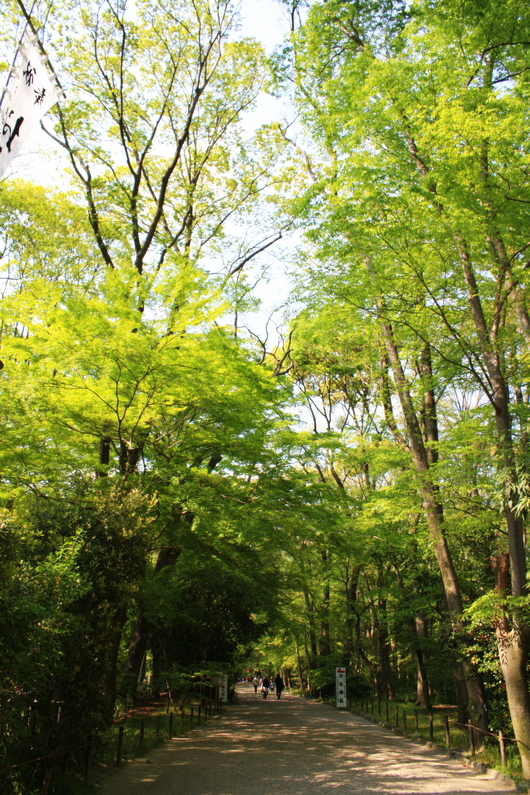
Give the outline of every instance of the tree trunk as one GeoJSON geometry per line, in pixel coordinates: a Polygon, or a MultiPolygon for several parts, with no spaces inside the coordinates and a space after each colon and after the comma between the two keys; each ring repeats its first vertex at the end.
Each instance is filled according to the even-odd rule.
{"type": "Polygon", "coordinates": [[[104,719],[108,726],[113,722],[115,705],[117,696],[117,670],[119,653],[123,627],[127,617],[127,612],[125,608],[121,608],[117,613],[114,627],[107,656],[107,664],[105,678],[105,685],[103,711],[104,719]]]}
{"type": "Polygon", "coordinates": [[[138,681],[142,665],[146,652],[151,631],[151,627],[150,623],[146,617],[141,607],[129,646],[128,652],[121,679],[119,689],[120,695],[127,696],[134,700],[136,699],[138,681]]]}
{"type": "Polygon", "coordinates": [[[523,775],[525,779],[530,780],[530,701],[528,689],[527,668],[530,634],[526,627],[521,627],[512,619],[510,629],[507,621],[502,620],[497,623],[496,630],[497,642],[502,671],[505,683],[510,715],[521,758],[523,775]]]}
{"type": "Polygon", "coordinates": [[[161,685],[164,684],[161,679],[162,673],[168,669],[168,660],[165,652],[164,639],[164,635],[162,631],[154,631],[151,636],[151,645],[153,668],[153,673],[151,689],[154,700],[160,700],[161,696],[161,685]]]}
{"type": "Polygon", "coordinates": [[[344,637],[343,649],[344,659],[344,666],[354,662],[355,636],[355,629],[357,618],[356,611],[357,590],[361,567],[356,565],[347,579],[345,592],[346,602],[346,613],[344,637]]]}
{"type": "MultiPolygon", "coordinates": [[[[370,614],[370,628],[369,635],[372,646],[372,655],[370,658],[360,646],[359,652],[364,661],[369,667],[377,698],[382,700],[385,696],[389,697],[390,693],[387,686],[390,681],[390,665],[387,670],[383,670],[382,647],[386,645],[387,639],[385,629],[381,624],[379,612],[379,602],[377,606],[371,594],[372,589],[366,571],[363,572],[366,585],[367,598],[370,614]]],[[[378,585],[380,585],[380,575],[379,577],[378,585]]]]}
{"type": "MultiPolygon", "coordinates": [[[[138,680],[145,655],[153,629],[152,625],[145,616],[143,607],[140,607],[138,616],[129,645],[128,652],[120,684],[120,694],[128,696],[134,700],[136,699],[138,680]]],[[[182,547],[168,546],[160,550],[155,568],[155,575],[168,566],[175,564],[182,550],[182,547]]],[[[192,517],[188,521],[193,521],[192,517]]]]}
{"type": "Polygon", "coordinates": [[[306,613],[308,618],[309,632],[309,641],[310,645],[309,656],[309,667],[311,668],[315,667],[318,656],[314,614],[315,610],[313,602],[311,601],[309,593],[306,587],[304,585],[303,590],[306,613]]]}
{"type": "Polygon", "coordinates": [[[108,476],[108,466],[110,462],[110,457],[111,437],[101,437],[99,445],[99,466],[96,472],[96,477],[100,478],[108,476]]]}
{"type": "Polygon", "coordinates": [[[521,627],[513,617],[509,618],[501,603],[509,593],[510,553],[505,553],[492,560],[495,576],[495,590],[499,598],[502,614],[496,623],[496,637],[501,667],[506,686],[506,691],[512,724],[518,743],[524,777],[530,780],[530,765],[528,755],[530,748],[530,703],[527,668],[530,634],[526,627],[521,627]]]}
{"type": "MultiPolygon", "coordinates": [[[[426,666],[425,665],[421,640],[427,637],[427,624],[424,616],[418,612],[415,617],[411,615],[410,622],[411,633],[414,640],[414,648],[417,659],[417,694],[416,705],[425,707],[427,709],[431,708],[430,696],[426,666]]],[[[407,589],[403,580],[398,566],[394,565],[396,576],[404,597],[406,599],[407,593],[407,589]]]]}
{"type": "Polygon", "coordinates": [[[381,590],[384,584],[384,576],[383,567],[379,565],[378,587],[380,591],[377,607],[377,635],[379,662],[381,674],[381,692],[380,697],[385,697],[389,700],[393,700],[394,695],[390,657],[390,648],[388,632],[387,602],[381,595],[381,590]]]}
{"type": "MultiPolygon", "coordinates": [[[[394,694],[391,671],[390,656],[390,648],[385,616],[385,622],[379,620],[378,633],[378,646],[381,677],[381,697],[385,697],[389,700],[393,700],[394,694]]],[[[379,605],[386,617],[386,602],[379,605]]]]}
{"type": "MultiPolygon", "coordinates": [[[[330,602],[330,588],[326,573],[326,580],[323,589],[323,599],[321,613],[319,645],[319,657],[327,658],[331,655],[330,640],[329,610],[330,602]]],[[[329,553],[323,550],[322,557],[324,564],[327,564],[329,559],[329,553]]]]}
{"type": "MultiPolygon", "coordinates": [[[[491,387],[488,397],[494,409],[500,458],[505,475],[504,488],[505,518],[508,532],[509,568],[498,563],[496,570],[496,592],[509,592],[507,579],[511,579],[511,594],[516,597],[526,597],[526,559],[523,523],[516,513],[517,497],[517,474],[513,445],[509,390],[502,370],[500,357],[496,348],[497,338],[490,336],[490,330],[485,318],[472,264],[466,244],[461,236],[457,236],[457,243],[468,294],[468,299],[479,343],[481,353],[488,375],[491,387]]],[[[501,667],[505,681],[511,718],[522,762],[524,777],[530,779],[530,699],[526,669],[530,631],[527,621],[514,610],[511,618],[505,611],[496,628],[498,650],[501,667]]],[[[501,261],[502,252],[497,245],[501,261]]]]}
{"type": "Polygon", "coordinates": [[[423,707],[428,710],[431,710],[431,705],[427,671],[425,664],[421,641],[427,637],[427,626],[425,618],[421,613],[417,613],[414,619],[412,619],[412,626],[416,641],[417,673],[417,692],[416,705],[423,707]]]}
{"type": "Polygon", "coordinates": [[[300,687],[303,693],[307,689],[303,673],[302,661],[301,658],[297,641],[295,640],[295,649],[300,687]]]}
{"type": "MultiPolygon", "coordinates": [[[[461,619],[463,604],[457,575],[444,533],[443,507],[440,502],[438,489],[431,477],[429,458],[435,448],[433,435],[435,427],[434,401],[429,401],[428,406],[430,429],[426,447],[407,381],[395,342],[392,328],[386,317],[386,307],[382,298],[379,304],[383,337],[409,436],[411,450],[420,485],[427,522],[442,581],[446,605],[455,638],[460,647],[464,646],[461,619]]],[[[463,659],[462,663],[465,669],[467,690],[472,707],[473,719],[476,726],[484,731],[488,730],[487,714],[483,684],[467,660],[463,659]]],[[[430,372],[424,370],[423,375],[430,379],[430,372]]],[[[427,392],[432,388],[427,381],[427,392]]],[[[455,678],[455,685],[458,695],[458,684],[455,678]]],[[[424,357],[422,364],[426,367],[427,363],[424,357]]]]}

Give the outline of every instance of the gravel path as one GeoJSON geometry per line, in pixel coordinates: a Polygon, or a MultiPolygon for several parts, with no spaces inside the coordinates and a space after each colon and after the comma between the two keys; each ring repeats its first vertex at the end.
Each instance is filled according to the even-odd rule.
{"type": "Polygon", "coordinates": [[[251,685],[238,685],[238,703],[227,708],[220,720],[212,721],[181,738],[174,739],[150,754],[148,760],[132,762],[106,778],[98,790],[105,795],[343,795],[382,793],[386,795],[422,795],[426,793],[457,795],[514,793],[514,787],[473,771],[441,753],[401,737],[362,718],[284,693],[278,702],[275,694],[265,700],[255,695],[251,685]]]}

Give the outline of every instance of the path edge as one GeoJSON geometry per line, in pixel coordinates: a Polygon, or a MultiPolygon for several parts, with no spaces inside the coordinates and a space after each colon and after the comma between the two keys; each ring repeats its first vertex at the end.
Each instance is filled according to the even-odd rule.
{"type": "Polygon", "coordinates": [[[482,762],[474,762],[466,756],[455,750],[448,749],[429,741],[426,742],[420,735],[411,735],[399,728],[385,721],[380,720],[367,713],[351,708],[348,712],[364,719],[371,723],[378,725],[408,739],[421,744],[430,749],[443,754],[447,757],[461,763],[465,766],[485,775],[491,779],[512,787],[519,792],[528,792],[528,786],[525,781],[518,783],[512,778],[482,762]]]}

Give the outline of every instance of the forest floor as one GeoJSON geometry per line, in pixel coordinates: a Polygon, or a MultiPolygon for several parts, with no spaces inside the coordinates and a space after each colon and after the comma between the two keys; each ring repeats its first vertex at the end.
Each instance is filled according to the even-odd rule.
{"type": "Polygon", "coordinates": [[[273,693],[265,700],[248,684],[242,683],[237,686],[237,702],[225,708],[220,719],[211,721],[185,735],[168,741],[145,757],[105,775],[95,772],[94,783],[100,795],[261,795],[343,795],[380,793],[384,795],[424,795],[428,793],[448,795],[470,795],[477,792],[498,795],[516,791],[510,780],[492,779],[488,773],[480,773],[447,756],[445,752],[413,741],[372,723],[356,715],[285,693],[279,701],[273,693]]]}

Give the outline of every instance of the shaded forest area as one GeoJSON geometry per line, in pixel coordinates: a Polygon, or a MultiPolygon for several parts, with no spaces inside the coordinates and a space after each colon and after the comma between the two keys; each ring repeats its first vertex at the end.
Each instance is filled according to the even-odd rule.
{"type": "MultiPolygon", "coordinates": [[[[278,671],[304,694],[333,693],[335,665],[346,665],[350,695],[431,705],[455,704],[459,723],[517,738],[523,778],[530,779],[530,699],[527,676],[530,627],[526,557],[526,521],[529,502],[529,314],[526,295],[530,245],[530,13],[524,2],[505,0],[502,11],[490,0],[282,0],[289,33],[268,59],[258,42],[237,36],[237,10],[229,0],[177,0],[169,10],[150,2],[66,3],[36,3],[32,18],[67,94],[44,119],[53,182],[10,175],[0,183],[1,262],[0,637],[1,790],[16,795],[67,793],[70,752],[111,725],[124,706],[168,690],[181,699],[218,672],[278,671]],[[284,324],[276,336],[251,323],[270,250],[292,281],[284,324]],[[264,90],[285,98],[290,116],[249,132],[244,119],[264,90]]],[[[2,62],[6,72],[20,32],[20,8],[3,2],[2,62]]]]}

